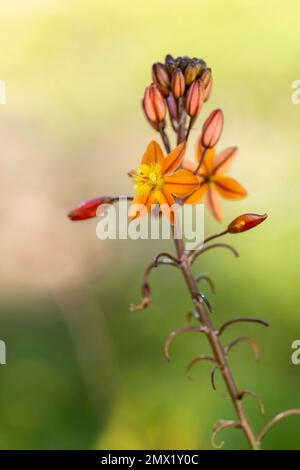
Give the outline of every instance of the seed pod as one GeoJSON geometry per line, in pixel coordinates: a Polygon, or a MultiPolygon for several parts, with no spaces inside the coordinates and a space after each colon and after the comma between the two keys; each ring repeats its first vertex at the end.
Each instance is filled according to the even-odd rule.
{"type": "Polygon", "coordinates": [[[267,218],[267,214],[262,215],[250,213],[246,213],[246,214],[241,215],[236,218],[229,224],[227,231],[232,234],[244,232],[249,230],[253,228],[261,223],[267,218]]]}
{"type": "Polygon", "coordinates": [[[211,148],[215,146],[219,140],[221,136],[223,127],[223,123],[224,119],[222,110],[218,109],[213,111],[203,125],[202,132],[201,142],[204,148],[211,148]]]}
{"type": "Polygon", "coordinates": [[[196,80],[191,84],[186,97],[185,108],[187,113],[190,117],[195,118],[198,114],[202,106],[204,98],[204,91],[203,86],[200,80],[196,80]]]}
{"type": "Polygon", "coordinates": [[[175,98],[178,98],[184,95],[185,89],[185,81],[184,76],[181,70],[177,69],[173,72],[172,76],[172,80],[171,85],[172,92],[175,98]]]}

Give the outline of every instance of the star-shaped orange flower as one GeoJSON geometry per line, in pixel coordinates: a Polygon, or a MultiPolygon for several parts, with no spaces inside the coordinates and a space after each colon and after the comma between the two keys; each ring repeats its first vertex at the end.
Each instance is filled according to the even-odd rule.
{"type": "MultiPolygon", "coordinates": [[[[155,141],[151,141],[143,155],[141,165],[135,170],[129,173],[129,176],[133,178],[137,194],[134,198],[130,217],[135,218],[141,215],[141,210],[136,206],[137,204],[145,206],[147,213],[151,212],[152,206],[158,203],[161,206],[162,212],[166,213],[166,206],[170,207],[175,204],[174,196],[181,198],[185,198],[199,187],[199,178],[187,169],[178,169],[182,163],[186,146],[185,141],[179,145],[165,157],[159,144],[155,141]]],[[[169,211],[171,223],[173,221],[173,213],[169,211]]]]}
{"type": "Polygon", "coordinates": [[[195,204],[203,200],[204,196],[206,197],[206,202],[214,217],[220,221],[223,217],[223,211],[220,196],[226,199],[233,200],[243,198],[247,196],[247,191],[239,182],[232,178],[224,175],[228,169],[237,151],[237,147],[230,147],[224,150],[217,155],[215,148],[207,149],[203,160],[203,153],[206,150],[202,147],[200,138],[197,148],[197,159],[198,163],[194,163],[185,161],[183,167],[195,173],[199,179],[200,185],[185,201],[184,203],[195,204]],[[199,165],[202,158],[203,161],[199,168],[199,165]]]}

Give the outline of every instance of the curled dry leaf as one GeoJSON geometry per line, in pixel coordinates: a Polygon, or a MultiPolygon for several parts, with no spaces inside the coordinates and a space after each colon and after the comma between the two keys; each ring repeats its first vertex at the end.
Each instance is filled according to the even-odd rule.
{"type": "Polygon", "coordinates": [[[221,441],[218,445],[215,440],[215,439],[219,432],[220,432],[224,429],[229,428],[237,428],[241,427],[240,423],[236,421],[226,420],[220,420],[216,427],[214,429],[211,438],[211,442],[213,447],[219,449],[223,447],[224,445],[224,441],[221,441]]]}

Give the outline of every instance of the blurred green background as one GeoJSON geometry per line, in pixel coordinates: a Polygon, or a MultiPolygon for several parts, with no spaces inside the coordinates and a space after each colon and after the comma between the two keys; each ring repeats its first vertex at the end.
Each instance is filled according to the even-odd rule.
{"type": "MultiPolygon", "coordinates": [[[[228,252],[212,252],[198,261],[199,269],[213,276],[219,289],[215,297],[203,286],[215,308],[214,319],[219,324],[234,315],[259,316],[270,322],[271,328],[238,324],[225,334],[228,341],[236,335],[252,335],[261,345],[262,359],[257,365],[247,344],[237,346],[230,359],[238,385],[262,395],[266,405],[267,418],[260,417],[257,404],[250,396],[244,400],[257,430],[278,411],[300,406],[300,366],[291,365],[291,342],[300,338],[299,243],[300,220],[299,155],[300,106],[291,104],[292,82],[300,77],[300,4],[295,0],[278,1],[240,0],[155,0],[151,2],[94,0],[1,0],[0,31],[0,78],[7,84],[7,104],[0,107],[1,190],[0,273],[1,298],[0,337],[7,343],[7,365],[0,367],[0,449],[151,449],[211,449],[210,432],[217,419],[234,419],[234,412],[218,375],[216,392],[211,389],[208,364],[194,368],[195,381],[188,381],[184,366],[194,355],[210,351],[203,337],[182,336],[172,347],[172,362],[167,365],[162,356],[162,342],[173,329],[183,326],[191,303],[179,273],[163,268],[152,275],[153,305],[145,312],[129,313],[129,303],[139,300],[143,270],[161,244],[148,241],[99,241],[95,234],[96,220],[72,225],[65,215],[75,202],[98,195],[131,193],[132,188],[126,172],[137,165],[148,141],[157,137],[142,115],[140,103],[145,86],[150,82],[150,65],[168,53],[203,57],[214,70],[214,90],[192,134],[188,154],[192,160],[197,132],[211,109],[221,106],[226,116],[222,146],[239,145],[239,155],[231,172],[250,190],[247,200],[225,203],[225,224],[242,212],[268,212],[270,218],[262,227],[233,239],[242,256],[237,261],[228,252]]],[[[263,442],[266,449],[300,449],[300,419],[294,415],[274,427],[263,442]]],[[[244,437],[236,429],[223,432],[227,449],[246,449],[244,437]]],[[[221,229],[207,213],[206,234],[221,229]]],[[[163,247],[173,250],[166,241],[163,247]]]]}

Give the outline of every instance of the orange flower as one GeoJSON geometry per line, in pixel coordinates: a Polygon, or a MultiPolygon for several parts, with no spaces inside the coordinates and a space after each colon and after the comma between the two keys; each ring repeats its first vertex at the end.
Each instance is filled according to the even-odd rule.
{"type": "Polygon", "coordinates": [[[214,217],[218,220],[222,220],[223,214],[220,197],[231,200],[244,198],[247,194],[246,189],[238,182],[234,179],[224,175],[231,163],[237,151],[237,147],[229,147],[217,155],[214,148],[207,150],[203,161],[198,170],[197,169],[203,157],[203,153],[205,150],[201,144],[201,137],[197,147],[197,156],[198,164],[186,161],[183,166],[187,169],[196,173],[200,183],[199,188],[190,195],[184,203],[195,204],[201,201],[206,194],[206,202],[214,217]]]}
{"type": "Polygon", "coordinates": [[[174,196],[184,198],[197,189],[199,185],[199,181],[197,176],[187,169],[178,169],[182,162],[186,146],[185,142],[179,145],[165,157],[160,146],[157,142],[152,141],[148,146],[142,158],[141,165],[135,170],[129,173],[129,177],[133,177],[137,194],[134,199],[131,208],[131,217],[135,218],[141,215],[140,209],[133,205],[137,204],[141,204],[145,206],[147,213],[151,212],[152,205],[157,203],[161,205],[162,212],[167,213],[167,211],[172,223],[174,221],[173,212],[165,209],[167,204],[170,208],[175,202],[174,196]]]}

